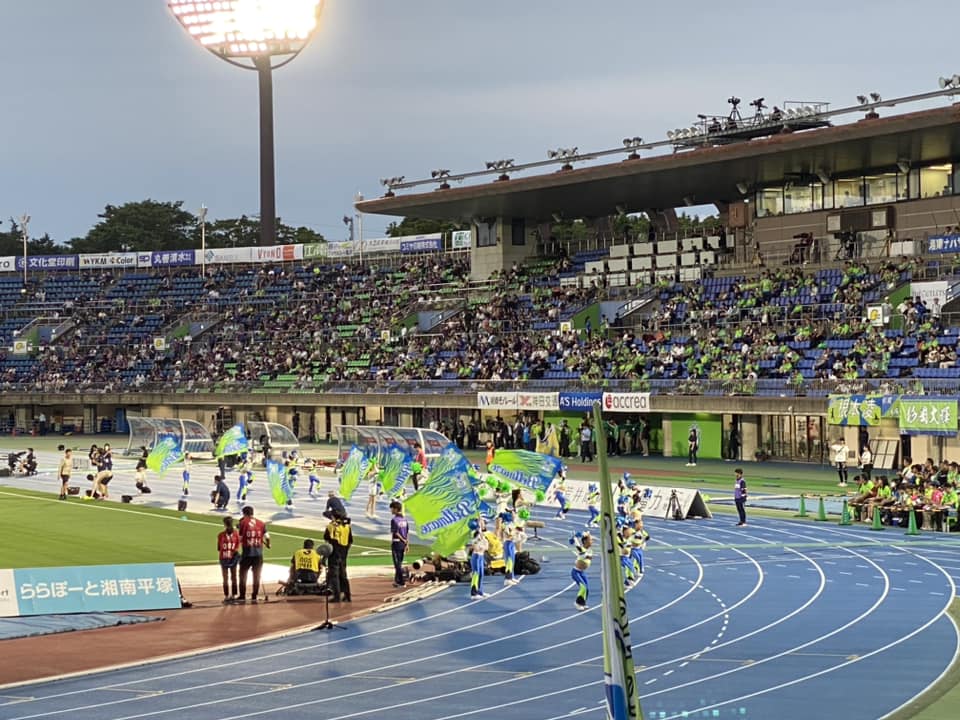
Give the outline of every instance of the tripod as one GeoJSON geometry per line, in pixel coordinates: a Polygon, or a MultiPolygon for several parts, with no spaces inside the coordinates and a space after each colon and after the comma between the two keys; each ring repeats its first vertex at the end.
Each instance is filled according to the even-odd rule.
{"type": "Polygon", "coordinates": [[[332,621],[330,618],[330,612],[329,608],[330,600],[329,601],[330,595],[328,590],[324,596],[325,602],[325,621],[313,629],[316,630],[322,630],[337,629],[346,630],[347,628],[336,621],[332,621]]]}
{"type": "Polygon", "coordinates": [[[676,490],[671,490],[671,493],[668,504],[667,516],[671,517],[675,520],[683,520],[684,516],[676,490]]]}

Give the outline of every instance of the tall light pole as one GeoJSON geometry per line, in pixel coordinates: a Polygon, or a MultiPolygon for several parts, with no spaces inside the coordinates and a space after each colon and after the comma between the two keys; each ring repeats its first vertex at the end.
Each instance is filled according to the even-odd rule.
{"type": "Polygon", "coordinates": [[[27,286],[28,246],[28,240],[29,236],[28,231],[28,226],[31,219],[30,214],[23,214],[20,218],[20,223],[23,247],[23,285],[25,290],[27,286]]]}
{"type": "MultiPolygon", "coordinates": [[[[355,250],[355,245],[354,222],[354,218],[348,215],[343,215],[342,221],[349,231],[349,235],[350,255],[352,256],[355,250]]],[[[362,264],[362,254],[360,260],[362,264]]]]}
{"type": "MultiPolygon", "coordinates": [[[[364,243],[363,232],[363,214],[358,208],[356,211],[356,216],[358,228],[358,239],[360,262],[363,263],[363,247],[364,243]]],[[[364,200],[363,195],[359,192],[357,192],[354,199],[355,201],[355,205],[358,204],[364,200]]]]}
{"type": "Polygon", "coordinates": [[[208,209],[203,203],[200,207],[198,215],[201,223],[201,269],[202,277],[205,278],[205,265],[206,235],[205,231],[206,225],[206,218],[208,209]]]}
{"type": "Polygon", "coordinates": [[[290,63],[308,44],[318,27],[324,0],[220,0],[216,2],[198,2],[194,0],[168,0],[169,7],[182,26],[204,47],[220,58],[237,67],[256,71],[258,75],[260,128],[260,191],[261,245],[274,245],[276,241],[276,216],[273,95],[272,72],[290,63]]]}

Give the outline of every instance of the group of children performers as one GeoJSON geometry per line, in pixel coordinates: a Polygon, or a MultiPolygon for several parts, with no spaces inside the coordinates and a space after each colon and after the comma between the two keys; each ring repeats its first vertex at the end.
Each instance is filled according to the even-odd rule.
{"type": "Polygon", "coordinates": [[[486,568],[486,553],[492,553],[491,564],[494,568],[502,563],[505,578],[504,585],[509,586],[519,583],[523,576],[516,573],[516,558],[527,538],[525,533],[523,509],[515,504],[496,514],[493,530],[488,529],[487,521],[482,518],[473,518],[467,523],[471,534],[467,548],[469,556],[471,573],[470,593],[471,599],[482,599],[485,595],[483,589],[483,581],[486,568]]]}
{"type": "MultiPolygon", "coordinates": [[[[644,559],[643,554],[649,534],[644,528],[641,506],[642,496],[640,490],[634,490],[634,484],[628,473],[624,473],[616,489],[617,514],[615,519],[617,547],[626,588],[632,588],[642,579],[644,572],[644,559]]],[[[586,572],[592,560],[592,538],[588,529],[598,525],[600,496],[598,484],[591,483],[588,487],[587,503],[590,514],[585,530],[574,533],[568,541],[576,556],[570,576],[577,585],[575,607],[582,611],[588,609],[589,584],[586,572]]]]}

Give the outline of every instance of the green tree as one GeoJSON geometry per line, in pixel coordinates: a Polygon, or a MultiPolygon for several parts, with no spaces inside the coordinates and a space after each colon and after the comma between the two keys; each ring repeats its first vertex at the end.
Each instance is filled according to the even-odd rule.
{"type": "Polygon", "coordinates": [[[704,230],[711,231],[719,226],[719,217],[712,215],[701,218],[697,215],[688,215],[684,212],[678,216],[678,221],[679,227],[682,233],[688,235],[698,234],[704,230]]]}
{"type": "Polygon", "coordinates": [[[398,237],[414,235],[423,235],[437,233],[450,233],[454,231],[470,229],[468,223],[462,223],[421,218],[405,217],[402,221],[389,223],[386,234],[390,237],[398,237]]]}
{"type": "Polygon", "coordinates": [[[22,238],[19,226],[12,218],[10,221],[10,230],[6,231],[0,230],[0,256],[22,255],[22,238]]]}
{"type": "Polygon", "coordinates": [[[612,223],[615,235],[619,239],[625,239],[633,242],[646,240],[650,224],[648,218],[644,215],[628,215],[624,214],[615,216],[612,223]]]}
{"type": "MultiPolygon", "coordinates": [[[[38,238],[32,238],[28,239],[28,254],[32,256],[37,255],[56,255],[68,253],[70,248],[56,244],[50,236],[46,233],[38,238]]],[[[22,251],[22,242],[21,244],[21,253],[22,251]]]]}
{"type": "MultiPolygon", "coordinates": [[[[14,220],[10,218],[10,231],[0,231],[0,256],[21,256],[23,252],[23,243],[20,225],[14,220]]],[[[69,252],[69,248],[56,244],[47,233],[42,236],[29,238],[27,251],[30,256],[42,255],[61,254],[69,252]]]]}
{"type": "MultiPolygon", "coordinates": [[[[206,246],[212,248],[237,247],[245,247],[258,245],[260,240],[260,218],[244,216],[237,218],[230,218],[208,221],[206,225],[206,246]]],[[[295,227],[285,224],[278,218],[277,229],[277,244],[308,244],[325,242],[324,237],[319,233],[305,226],[295,227]]],[[[192,235],[190,247],[200,248],[201,244],[201,229],[198,224],[192,235]]]]}
{"type": "MultiPolygon", "coordinates": [[[[85,236],[71,241],[70,248],[73,252],[90,253],[157,250],[177,250],[200,248],[202,231],[199,218],[183,208],[183,201],[160,202],[149,200],[131,202],[118,206],[108,205],[99,216],[100,220],[85,236]]],[[[244,216],[238,218],[208,219],[205,225],[206,245],[213,248],[255,246],[260,242],[260,218],[244,216]]],[[[278,219],[277,242],[281,244],[311,243],[324,242],[322,235],[307,227],[288,226],[278,219]]]]}
{"type": "Polygon", "coordinates": [[[285,244],[304,244],[321,243],[326,241],[323,235],[306,226],[295,227],[287,225],[280,221],[277,227],[277,235],[278,243],[285,244]]]}
{"type": "Polygon", "coordinates": [[[82,238],[74,238],[70,244],[72,251],[80,253],[90,253],[153,250],[174,250],[192,247],[191,239],[197,223],[197,217],[183,209],[183,201],[159,202],[150,199],[138,202],[130,202],[119,206],[107,205],[103,213],[99,214],[100,221],[82,238]]]}

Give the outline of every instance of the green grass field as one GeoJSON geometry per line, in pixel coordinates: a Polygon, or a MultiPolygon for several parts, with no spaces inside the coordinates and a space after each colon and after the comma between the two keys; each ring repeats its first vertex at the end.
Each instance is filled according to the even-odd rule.
{"type": "MultiPolygon", "coordinates": [[[[60,504],[52,494],[31,492],[0,486],[0,507],[6,518],[16,518],[16,530],[5,543],[3,567],[19,567],[171,561],[182,565],[215,563],[215,538],[222,525],[218,516],[73,500],[60,504]]],[[[752,494],[812,495],[837,495],[836,474],[828,467],[810,464],[704,461],[696,468],[684,467],[685,458],[640,457],[635,455],[610,458],[611,477],[616,478],[626,469],[639,484],[698,488],[708,494],[731,490],[734,466],[743,465],[752,494]]],[[[41,451],[54,452],[60,443],[75,448],[84,456],[91,443],[109,442],[118,452],[128,444],[125,436],[97,436],[75,437],[54,436],[21,438],[1,438],[0,450],[23,449],[29,445],[41,451]]],[[[307,536],[319,540],[317,530],[272,526],[273,548],[268,552],[267,561],[285,564],[307,536]]],[[[389,564],[389,547],[383,542],[358,536],[350,564],[389,564]]],[[[335,458],[335,445],[303,445],[303,453],[314,458],[335,458]]],[[[582,480],[596,477],[596,463],[586,467],[571,459],[571,477],[582,480]]],[[[793,514],[755,508],[751,513],[789,518],[793,514]]],[[[412,546],[410,556],[425,554],[427,546],[412,546]]],[[[732,507],[713,505],[713,512],[734,512],[732,507]]],[[[482,462],[481,452],[468,452],[472,461],[482,462]]],[[[131,465],[132,459],[120,457],[119,462],[131,465]]],[[[815,511],[815,500],[809,501],[808,510],[815,511]]]]}
{"type": "MultiPolygon", "coordinates": [[[[7,519],[8,530],[4,532],[2,567],[11,568],[66,566],[88,564],[125,564],[155,562],[173,562],[180,565],[216,564],[216,535],[222,528],[221,517],[109,503],[86,502],[75,498],[61,503],[52,494],[0,487],[0,515],[7,519]]],[[[301,546],[304,538],[320,539],[318,531],[268,525],[273,544],[264,560],[287,565],[293,552],[301,546]]],[[[350,565],[382,565],[391,563],[389,544],[379,540],[357,536],[350,557],[350,565]]],[[[409,556],[416,557],[427,552],[427,547],[412,544],[409,556]]]]}

